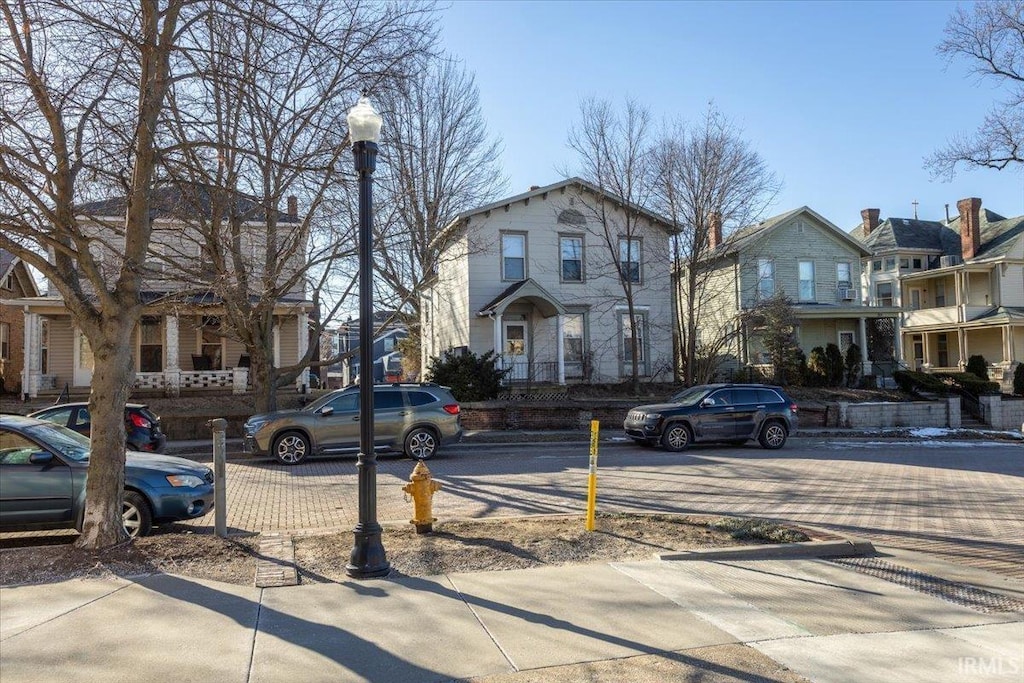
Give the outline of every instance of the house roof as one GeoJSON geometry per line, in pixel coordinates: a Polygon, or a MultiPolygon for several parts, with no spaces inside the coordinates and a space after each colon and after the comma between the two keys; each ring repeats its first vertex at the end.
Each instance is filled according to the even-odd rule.
{"type": "MultiPolygon", "coordinates": [[[[203,216],[210,217],[212,187],[206,184],[194,183],[160,185],[154,189],[151,199],[150,218],[179,218],[185,216],[195,215],[198,207],[203,216]]],[[[93,216],[123,216],[127,207],[127,196],[119,196],[103,200],[81,204],[76,209],[78,213],[93,216]]],[[[236,192],[235,212],[249,220],[260,220],[264,207],[257,198],[236,192]]],[[[278,211],[277,221],[281,223],[299,223],[298,218],[282,211],[278,211]]]]}
{"type": "MultiPolygon", "coordinates": [[[[874,253],[898,249],[914,249],[933,250],[945,255],[962,255],[962,246],[960,232],[960,216],[947,223],[943,222],[890,217],[873,230],[867,237],[863,237],[863,224],[850,231],[851,236],[860,241],[874,253]]],[[[1010,253],[1019,239],[1024,236],[1024,216],[1007,218],[987,209],[979,211],[980,233],[980,247],[974,259],[994,258],[1010,253]]]]}
{"type": "Polygon", "coordinates": [[[520,299],[526,299],[532,302],[545,317],[567,313],[566,309],[559,301],[533,280],[529,278],[512,284],[480,309],[477,314],[478,316],[501,315],[509,305],[520,299]]]}
{"type": "Polygon", "coordinates": [[[574,185],[595,195],[603,195],[618,204],[629,207],[644,216],[652,222],[661,225],[666,232],[672,232],[672,224],[668,219],[640,206],[631,203],[602,189],[590,182],[578,177],[573,177],[548,185],[535,188],[523,193],[462,212],[455,217],[441,233],[445,233],[454,228],[470,217],[498,209],[518,202],[523,201],[574,185]]]}
{"type": "Polygon", "coordinates": [[[26,277],[18,280],[22,285],[27,287],[26,296],[39,296],[39,290],[34,278],[19,257],[8,251],[0,248],[0,280],[5,279],[17,266],[20,262],[25,270],[26,277]]]}
{"type": "Polygon", "coordinates": [[[837,226],[806,205],[766,219],[756,224],[743,227],[729,234],[719,246],[708,255],[708,260],[736,253],[768,236],[772,232],[793,218],[801,214],[807,214],[827,228],[835,233],[836,237],[845,242],[864,255],[869,254],[864,245],[837,226]]]}

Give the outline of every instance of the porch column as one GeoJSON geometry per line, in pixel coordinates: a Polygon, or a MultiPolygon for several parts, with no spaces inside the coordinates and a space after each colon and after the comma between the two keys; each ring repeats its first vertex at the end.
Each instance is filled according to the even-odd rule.
{"type": "Polygon", "coordinates": [[[923,357],[923,362],[925,366],[931,366],[930,354],[929,341],[929,337],[927,332],[922,332],[923,357]]]}
{"type": "Polygon", "coordinates": [[[904,360],[903,354],[902,331],[901,320],[902,322],[902,316],[898,315],[894,318],[894,340],[893,338],[894,347],[893,352],[894,358],[904,360]]]}
{"type": "Polygon", "coordinates": [[[870,375],[872,370],[872,364],[868,357],[868,346],[866,330],[866,319],[863,317],[859,317],[859,335],[862,358],[862,375],[870,375]]]}
{"type": "Polygon", "coordinates": [[[165,331],[165,340],[166,360],[164,370],[166,382],[167,395],[176,396],[180,394],[180,383],[179,336],[179,320],[177,315],[168,315],[164,317],[165,331]]]}
{"type": "Polygon", "coordinates": [[[564,331],[564,315],[557,315],[556,330],[557,340],[556,338],[558,377],[558,384],[565,385],[564,339],[563,335],[564,331]]]}
{"type": "Polygon", "coordinates": [[[41,351],[40,347],[41,335],[41,322],[38,314],[29,313],[27,306],[24,310],[24,347],[23,360],[24,366],[22,376],[22,393],[32,398],[37,397],[39,387],[41,383],[41,351]]]}
{"type": "Polygon", "coordinates": [[[280,323],[275,316],[272,329],[273,343],[273,362],[275,367],[280,367],[280,323]]]}
{"type": "Polygon", "coordinates": [[[957,328],[957,335],[958,351],[959,357],[958,364],[961,370],[966,366],[966,331],[962,328],[957,328]]]}
{"type": "Polygon", "coordinates": [[[1003,344],[1003,358],[1004,366],[1008,368],[1015,360],[1014,355],[1012,326],[1008,324],[1002,328],[1003,344]]]}
{"type": "Polygon", "coordinates": [[[500,369],[505,369],[505,360],[503,356],[502,337],[502,314],[494,314],[494,351],[498,361],[498,365],[500,369]]]}
{"type": "MultiPolygon", "coordinates": [[[[302,359],[308,350],[309,334],[308,314],[305,312],[301,312],[297,315],[298,333],[298,360],[302,359]]],[[[296,388],[301,392],[309,393],[309,368],[305,367],[296,379],[296,388]]]]}

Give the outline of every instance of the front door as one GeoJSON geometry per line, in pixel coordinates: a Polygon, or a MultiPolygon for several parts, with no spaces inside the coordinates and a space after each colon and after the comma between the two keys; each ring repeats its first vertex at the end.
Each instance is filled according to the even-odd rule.
{"type": "Polygon", "coordinates": [[[504,333],[503,354],[506,368],[511,368],[511,372],[505,377],[509,380],[528,380],[528,353],[526,321],[511,322],[507,321],[504,324],[504,333]]]}

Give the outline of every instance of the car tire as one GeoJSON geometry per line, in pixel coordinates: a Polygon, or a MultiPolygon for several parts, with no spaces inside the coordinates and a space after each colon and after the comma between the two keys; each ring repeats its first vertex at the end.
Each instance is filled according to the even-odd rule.
{"type": "Polygon", "coordinates": [[[150,533],[152,526],[152,513],[148,502],[142,495],[135,491],[126,491],[124,495],[122,518],[126,531],[131,538],[146,536],[150,533]]]}
{"type": "Polygon", "coordinates": [[[766,449],[773,450],[782,448],[785,444],[788,436],[788,432],[783,424],[777,420],[773,420],[764,424],[761,430],[758,440],[761,446],[766,449]]]}
{"type": "Polygon", "coordinates": [[[409,457],[418,460],[427,460],[434,456],[438,449],[438,438],[432,430],[425,428],[416,428],[407,435],[404,444],[404,452],[409,457]]]}
{"type": "Polygon", "coordinates": [[[668,425],[663,433],[661,441],[663,447],[667,450],[673,452],[679,452],[684,450],[689,446],[693,439],[690,429],[685,423],[679,422],[675,422],[668,425]]]}
{"type": "Polygon", "coordinates": [[[291,466],[299,464],[307,458],[310,452],[311,445],[308,437],[303,433],[295,431],[288,431],[275,438],[272,451],[273,456],[278,463],[291,466]]]}

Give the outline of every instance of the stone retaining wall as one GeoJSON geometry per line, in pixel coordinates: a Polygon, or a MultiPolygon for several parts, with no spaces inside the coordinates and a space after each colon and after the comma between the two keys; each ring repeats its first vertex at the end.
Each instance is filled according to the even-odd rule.
{"type": "Polygon", "coordinates": [[[636,401],[601,401],[521,402],[501,401],[462,403],[462,424],[466,430],[565,430],[570,429],[589,430],[590,420],[599,420],[603,426],[616,426],[620,428],[629,409],[636,405],[636,401]]]}
{"type": "Polygon", "coordinates": [[[1004,399],[999,396],[981,396],[979,402],[984,421],[994,429],[1020,431],[1024,425],[1024,399],[1004,399]]]}
{"type": "Polygon", "coordinates": [[[941,427],[959,428],[961,423],[960,400],[958,396],[939,401],[856,403],[839,402],[830,404],[827,413],[826,426],[842,428],[941,427]]]}

